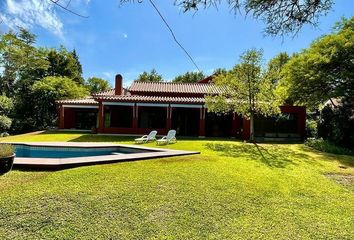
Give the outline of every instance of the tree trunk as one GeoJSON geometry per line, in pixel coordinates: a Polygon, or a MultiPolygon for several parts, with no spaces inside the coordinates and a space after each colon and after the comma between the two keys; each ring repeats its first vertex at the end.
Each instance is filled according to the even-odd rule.
{"type": "Polygon", "coordinates": [[[255,114],[251,113],[250,120],[250,141],[253,142],[254,142],[254,115],[255,114]]]}

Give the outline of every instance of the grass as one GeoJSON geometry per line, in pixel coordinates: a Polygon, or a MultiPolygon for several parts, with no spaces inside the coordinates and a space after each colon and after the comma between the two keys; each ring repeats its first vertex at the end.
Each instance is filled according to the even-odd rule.
{"type": "MultiPolygon", "coordinates": [[[[352,239],[354,232],[354,189],[353,182],[342,184],[337,178],[351,179],[354,174],[354,157],[350,156],[322,153],[301,144],[262,144],[256,145],[222,139],[180,139],[177,144],[166,146],[169,148],[201,151],[200,155],[178,157],[83,167],[53,172],[15,170],[0,178],[0,239],[209,239],[352,239]]],[[[9,141],[99,141],[131,143],[132,137],[101,136],[75,133],[43,133],[45,134],[19,136],[3,139],[9,141]]],[[[156,146],[153,142],[146,146],[156,146]]]]}

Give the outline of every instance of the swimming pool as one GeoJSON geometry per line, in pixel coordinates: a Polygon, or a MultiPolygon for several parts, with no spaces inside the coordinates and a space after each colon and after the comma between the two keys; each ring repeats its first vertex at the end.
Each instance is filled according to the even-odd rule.
{"type": "Polygon", "coordinates": [[[141,153],[148,152],[148,150],[132,148],[122,147],[106,147],[102,146],[98,147],[82,147],[78,146],[74,147],[58,146],[31,146],[20,144],[14,144],[16,156],[18,157],[33,158],[63,158],[84,157],[110,155],[128,154],[137,153],[141,153]]]}
{"type": "Polygon", "coordinates": [[[63,168],[97,164],[104,164],[118,162],[129,161],[178,156],[184,155],[199,154],[199,152],[177,150],[146,147],[142,146],[119,144],[88,142],[7,142],[15,147],[16,156],[14,162],[14,167],[26,167],[35,168],[39,167],[43,168],[63,168]]]}

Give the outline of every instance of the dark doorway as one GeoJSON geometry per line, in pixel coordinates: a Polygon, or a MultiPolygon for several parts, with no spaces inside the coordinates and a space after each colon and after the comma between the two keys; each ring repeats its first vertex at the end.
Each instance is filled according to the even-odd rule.
{"type": "Polygon", "coordinates": [[[110,106],[108,110],[105,111],[105,127],[110,127],[127,128],[131,128],[132,126],[133,112],[133,107],[131,106],[110,106]]]}
{"type": "Polygon", "coordinates": [[[232,124],[232,114],[219,114],[208,112],[207,111],[206,118],[206,136],[215,137],[229,137],[231,136],[232,124]]]}
{"type": "Polygon", "coordinates": [[[82,111],[76,111],[75,116],[75,127],[76,129],[85,130],[89,130],[95,127],[96,127],[97,121],[97,114],[96,112],[82,111]]]}
{"type": "Polygon", "coordinates": [[[198,136],[199,131],[200,109],[192,108],[174,108],[172,111],[172,128],[176,130],[178,135],[183,136],[198,136]]]}
{"type": "Polygon", "coordinates": [[[289,135],[298,134],[298,118],[297,114],[286,113],[282,113],[280,116],[274,117],[266,117],[259,115],[255,117],[254,125],[255,129],[255,136],[260,137],[274,136],[281,137],[289,135]]]}
{"type": "Polygon", "coordinates": [[[139,107],[138,114],[138,118],[139,128],[162,129],[166,128],[167,108],[165,107],[139,107]]]}

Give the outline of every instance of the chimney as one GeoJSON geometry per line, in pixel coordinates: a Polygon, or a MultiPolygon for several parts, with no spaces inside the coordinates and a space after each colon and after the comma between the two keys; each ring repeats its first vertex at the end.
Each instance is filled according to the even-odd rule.
{"type": "Polygon", "coordinates": [[[123,83],[123,79],[122,75],[118,74],[115,77],[115,95],[122,95],[123,88],[122,83],[123,83]]]}

